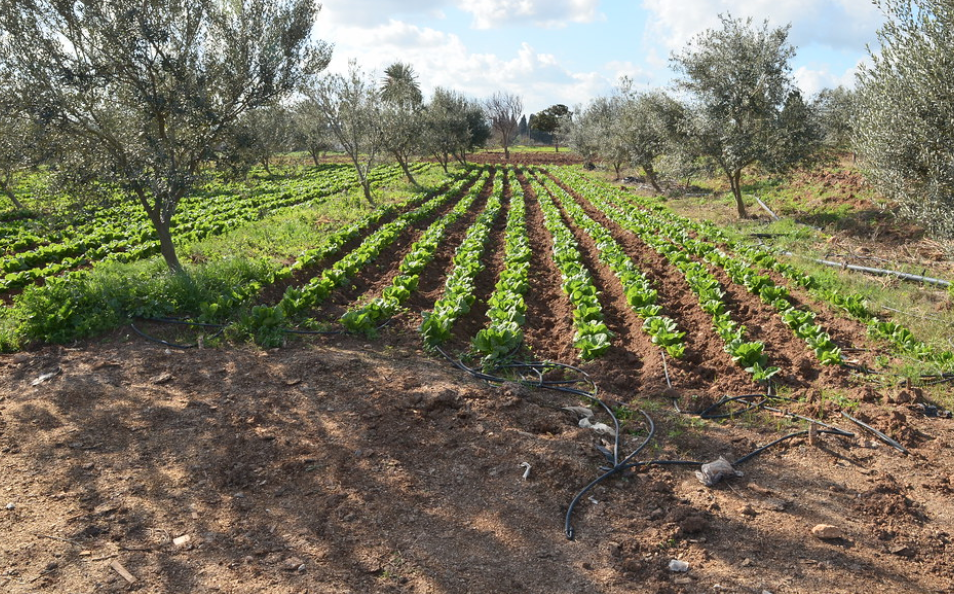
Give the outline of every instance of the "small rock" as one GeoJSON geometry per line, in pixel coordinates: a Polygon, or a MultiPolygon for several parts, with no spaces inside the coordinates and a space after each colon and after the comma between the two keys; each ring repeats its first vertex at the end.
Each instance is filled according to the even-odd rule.
{"type": "Polygon", "coordinates": [[[7,504],[6,503],[5,509],[9,511],[10,511],[14,510],[16,506],[15,505],[15,504],[11,502],[7,504]]]}
{"type": "Polygon", "coordinates": [[[835,540],[844,538],[844,534],[841,529],[835,526],[824,524],[819,524],[812,528],[812,534],[817,538],[823,540],[835,540]]]}
{"type": "Polygon", "coordinates": [[[673,559],[669,562],[668,567],[671,572],[678,572],[683,573],[689,571],[690,567],[688,563],[681,560],[673,559]]]}
{"type": "Polygon", "coordinates": [[[702,465],[700,471],[696,471],[695,475],[705,486],[712,487],[725,478],[733,476],[740,477],[743,473],[734,469],[730,462],[721,455],[718,460],[702,465]]]}
{"type": "Polygon", "coordinates": [[[897,556],[906,557],[914,557],[914,551],[908,546],[900,544],[896,544],[888,548],[889,553],[897,556]]]}
{"type": "Polygon", "coordinates": [[[173,378],[172,374],[168,372],[163,372],[159,374],[150,378],[150,382],[157,385],[166,383],[172,380],[173,378]]]}

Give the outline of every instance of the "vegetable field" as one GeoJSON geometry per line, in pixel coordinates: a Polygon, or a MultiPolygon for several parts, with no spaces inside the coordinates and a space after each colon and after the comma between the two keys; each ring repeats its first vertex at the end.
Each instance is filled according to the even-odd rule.
{"type": "MultiPolygon", "coordinates": [[[[159,243],[153,227],[139,205],[113,197],[112,202],[119,204],[105,208],[86,207],[54,217],[18,218],[0,223],[0,298],[29,285],[104,261],[131,262],[159,254],[159,243]]],[[[173,220],[172,229],[178,243],[187,244],[212,236],[225,234],[240,225],[292,208],[315,203],[358,185],[358,180],[353,168],[342,165],[326,165],[310,171],[292,181],[263,181],[250,187],[240,183],[211,182],[200,188],[181,204],[173,220]]],[[[379,183],[402,175],[400,167],[380,167],[371,177],[373,183],[379,183]]]]}
{"type": "MultiPolygon", "coordinates": [[[[663,200],[646,198],[570,166],[493,164],[458,169],[425,187],[306,230],[304,247],[206,287],[199,302],[177,293],[92,292],[97,271],[141,271],[144,263],[108,261],[147,257],[151,238],[135,239],[134,213],[108,237],[105,224],[33,226],[21,219],[6,221],[6,262],[39,263],[45,247],[49,265],[65,267],[4,293],[6,318],[36,331],[20,352],[0,355],[0,532],[13,535],[0,543],[0,589],[7,591],[149,591],[520,592],[619,594],[634,592],[950,591],[954,428],[944,413],[954,357],[942,342],[922,342],[910,329],[825,277],[807,275],[785,256],[718,227],[676,216],[663,200]],[[693,473],[722,456],[738,470],[712,486],[693,473]],[[673,559],[689,565],[686,573],[669,570],[673,559]]],[[[274,236],[283,212],[312,224],[328,201],[345,200],[356,182],[333,165],[293,183],[275,180],[256,187],[213,185],[188,201],[177,222],[188,251],[226,259],[231,245],[274,236]]],[[[181,282],[201,284],[199,272],[181,282]]]]}
{"type": "Polygon", "coordinates": [[[487,370],[512,361],[542,358],[570,364],[586,363],[624,386],[671,386],[717,393],[773,384],[798,389],[821,383],[845,387],[853,376],[874,370],[873,349],[918,360],[938,376],[954,371],[954,354],[919,342],[904,326],[878,318],[861,299],[826,287],[765,249],[737,243],[716,227],[684,220],[657,203],[590,179],[571,168],[484,166],[471,169],[381,223],[379,212],[346,228],[278,273],[259,297],[245,326],[261,345],[276,346],[290,339],[289,330],[343,332],[418,340],[487,370]]]}
{"type": "MultiPolygon", "coordinates": [[[[878,317],[861,298],[826,286],[764,248],[737,242],[716,226],[680,218],[657,201],[642,198],[586,176],[573,167],[486,165],[469,167],[398,204],[390,204],[321,236],[299,256],[188,311],[163,312],[205,324],[231,324],[263,346],[279,346],[300,333],[339,333],[402,336],[486,370],[515,361],[541,358],[573,365],[586,363],[623,385],[680,388],[717,393],[769,385],[804,388],[823,380],[844,388],[852,375],[874,372],[876,348],[882,368],[891,357],[913,360],[925,372],[941,378],[954,371],[954,353],[922,343],[905,326],[878,317]]],[[[46,236],[31,231],[29,219],[6,221],[1,238],[6,254],[2,259],[4,296],[12,303],[21,288],[35,283],[62,286],[97,262],[138,260],[156,254],[159,243],[150,235],[148,222],[130,206],[100,210],[83,223],[82,216],[46,228],[46,236]]],[[[189,244],[291,208],[309,208],[358,184],[348,168],[331,165],[290,181],[263,182],[251,187],[216,183],[203,188],[184,203],[173,227],[179,242],[189,244]]],[[[374,180],[380,184],[400,176],[397,166],[376,169],[374,180]]],[[[149,298],[161,310],[162,295],[149,298]]],[[[56,311],[46,322],[55,326],[56,311]]]]}

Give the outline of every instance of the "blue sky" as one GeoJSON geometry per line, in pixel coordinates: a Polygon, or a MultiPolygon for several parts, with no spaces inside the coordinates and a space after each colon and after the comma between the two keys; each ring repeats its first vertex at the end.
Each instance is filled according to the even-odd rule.
{"type": "Polygon", "coordinates": [[[630,76],[639,88],[663,88],[673,81],[668,58],[699,32],[719,26],[718,14],[729,13],[734,17],[752,17],[758,24],[767,19],[772,27],[792,24],[789,40],[798,50],[792,64],[794,78],[805,93],[811,95],[826,87],[853,86],[855,69],[868,56],[866,45],[876,45],[876,32],[883,18],[871,0],[351,0],[324,0],[316,25],[316,36],[335,45],[330,71],[344,72],[352,59],[365,71],[381,73],[388,64],[399,60],[412,65],[426,96],[439,86],[454,89],[476,99],[484,99],[498,91],[519,94],[528,115],[560,102],[571,107],[585,104],[594,97],[610,94],[621,76],[630,76]]]}

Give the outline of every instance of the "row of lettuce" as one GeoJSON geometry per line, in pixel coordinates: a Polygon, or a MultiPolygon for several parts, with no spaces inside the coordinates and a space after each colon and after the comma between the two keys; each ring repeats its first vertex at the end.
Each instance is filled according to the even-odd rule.
{"type": "MultiPolygon", "coordinates": [[[[159,254],[159,243],[153,227],[140,206],[115,196],[111,206],[87,210],[80,209],[69,216],[41,216],[4,222],[0,227],[0,294],[92,264],[105,261],[132,262],[159,254]]],[[[251,186],[245,183],[208,182],[182,201],[172,222],[172,234],[180,244],[194,243],[207,237],[224,234],[242,225],[286,209],[316,202],[357,187],[358,179],[352,167],[330,164],[309,170],[292,180],[260,180],[251,186]]],[[[381,184],[403,175],[397,165],[378,167],[371,175],[372,183],[381,184]]],[[[427,164],[419,164],[415,167],[420,171],[427,164]]]]}
{"type": "MultiPolygon", "coordinates": [[[[471,167],[450,178],[443,187],[419,193],[405,202],[380,209],[324,238],[319,245],[302,253],[295,262],[252,281],[234,286],[192,313],[206,323],[238,318],[237,328],[263,345],[281,344],[292,327],[307,331],[338,330],[370,334],[403,310],[419,288],[423,272],[442,249],[454,251],[439,298],[419,298],[418,303],[431,301],[422,313],[420,332],[425,345],[436,348],[455,337],[455,325],[483,298],[481,328],[471,336],[458,336],[490,367],[520,351],[527,324],[527,299],[531,284],[533,249],[528,233],[528,202],[536,201],[550,240],[546,250],[561,278],[561,288],[572,311],[573,344],[582,360],[602,357],[615,343],[581,239],[596,245],[595,256],[614,274],[629,307],[654,345],[674,359],[685,356],[687,329],[659,297],[659,289],[620,242],[619,232],[630,234],[665,258],[691,290],[729,356],[756,381],[765,381],[780,371],[771,362],[766,344],[756,339],[732,309],[721,277],[755,295],[773,309],[822,366],[846,363],[841,350],[817,316],[793,291],[803,290],[868,325],[871,336],[889,342],[897,352],[936,365],[941,373],[954,371],[954,354],[918,341],[906,327],[879,319],[858,296],[846,296],[827,288],[769,251],[735,242],[716,226],[679,217],[653,200],[636,197],[569,168],[529,169],[471,167]],[[397,246],[401,238],[410,243],[386,287],[355,299],[344,313],[328,320],[320,306],[397,246]],[[493,272],[496,283],[490,295],[478,295],[477,280],[496,256],[489,250],[497,226],[499,252],[493,272]],[[280,298],[262,304],[262,289],[271,284],[284,287],[280,298]],[[453,226],[468,221],[457,246],[447,245],[453,226]],[[797,290],[773,280],[773,274],[792,283],[797,290]],[[616,231],[596,219],[605,217],[616,231]]],[[[277,200],[327,192],[327,187],[310,188],[303,183],[300,191],[275,187],[268,195],[277,200]]],[[[219,214],[233,212],[209,199],[205,205],[219,214]]]]}

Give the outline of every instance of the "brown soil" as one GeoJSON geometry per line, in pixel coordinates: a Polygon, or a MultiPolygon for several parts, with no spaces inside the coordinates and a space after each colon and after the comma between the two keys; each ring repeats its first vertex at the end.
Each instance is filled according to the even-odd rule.
{"type": "MultiPolygon", "coordinates": [[[[886,592],[954,592],[954,458],[954,420],[924,416],[925,395],[917,388],[883,388],[844,370],[820,368],[763,303],[744,291],[730,290],[731,307],[737,319],[770,345],[771,362],[783,368],[778,380],[797,411],[854,432],[855,437],[802,436],[780,443],[739,467],[745,474],[706,488],[693,473],[699,466],[646,466],[606,479],[580,498],[572,518],[575,540],[563,535],[569,503],[607,464],[597,447],[613,447],[564,407],[591,403],[566,393],[484,383],[419,349],[420,312],[437,299],[453,253],[473,217],[469,215],[447,230],[447,241],[421,279],[422,294],[374,340],[340,336],[302,338],[274,351],[231,345],[182,351],[144,340],[126,328],[95,341],[0,356],[0,592],[112,592],[507,593],[886,592]],[[900,442],[911,454],[906,456],[840,416],[843,409],[900,442]],[[822,540],[811,533],[818,524],[834,525],[838,538],[822,540]],[[688,573],[669,571],[672,559],[688,562],[688,573]]],[[[653,440],[634,460],[734,460],[803,426],[761,411],[716,423],[674,411],[674,398],[687,410],[756,388],[722,351],[686,284],[659,255],[600,216],[580,195],[573,198],[608,228],[657,286],[664,309],[692,339],[685,359],[664,364],[659,350],[646,339],[590,239],[577,232],[584,259],[594,272],[617,343],[606,358],[582,365],[599,387],[599,397],[624,413],[621,451],[627,455],[647,437],[638,409],[647,411],[657,426],[653,440]]],[[[531,355],[579,365],[572,343],[572,316],[550,256],[550,239],[529,186],[524,185],[533,250],[526,332],[531,355]]],[[[319,314],[379,291],[412,241],[410,233],[369,271],[335,294],[319,314]]],[[[858,328],[824,311],[819,317],[840,343],[868,347],[858,328]]],[[[453,344],[459,353],[482,322],[484,308],[477,306],[461,321],[453,344]]],[[[494,254],[476,283],[481,301],[487,298],[503,262],[494,254]]],[[[488,241],[491,253],[500,251],[505,211],[488,241]]],[[[186,328],[144,328],[187,343],[186,328]]]]}
{"type": "MultiPolygon", "coordinates": [[[[863,592],[950,592],[954,557],[952,539],[954,476],[952,421],[924,417],[903,406],[862,403],[860,417],[900,438],[914,454],[906,457],[866,435],[853,440],[822,436],[813,447],[801,439],[773,449],[743,466],[745,475],[706,489],[687,467],[658,467],[606,481],[583,498],[574,515],[575,541],[563,535],[564,514],[575,493],[599,474],[598,437],[560,407],[580,404],[576,398],[512,386],[491,388],[412,348],[394,330],[378,345],[338,337],[266,352],[244,347],[175,351],[119,333],[100,343],[46,349],[0,358],[0,504],[0,589],[6,592],[144,591],[149,592],[710,592],[863,592]],[[835,525],[844,537],[823,542],[810,534],[815,524],[835,525]],[[688,574],[669,572],[671,558],[689,562],[688,574]],[[131,584],[116,571],[121,566],[136,580],[131,584]]],[[[640,391],[609,387],[602,396],[650,409],[659,429],[650,452],[638,458],[734,458],[781,435],[773,422],[692,422],[671,412],[664,400],[648,399],[640,391]]],[[[642,439],[626,436],[624,450],[642,439]]]]}
{"type": "Polygon", "coordinates": [[[579,155],[562,147],[558,152],[551,149],[544,151],[529,152],[519,151],[511,151],[508,159],[502,150],[484,151],[468,156],[468,160],[473,163],[482,164],[540,165],[567,165],[582,164],[583,160],[579,155]]]}

